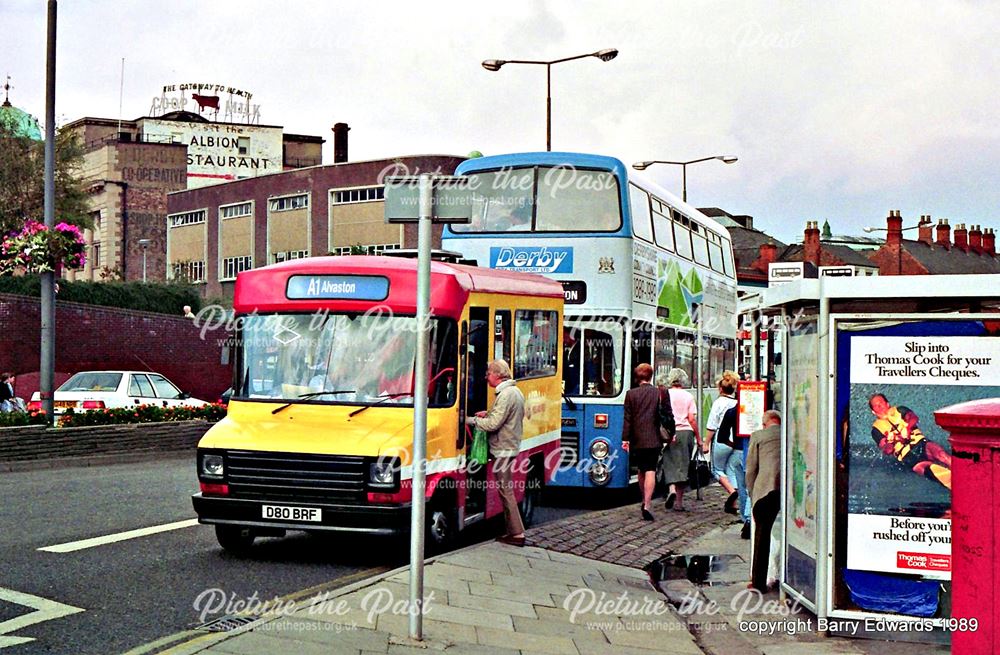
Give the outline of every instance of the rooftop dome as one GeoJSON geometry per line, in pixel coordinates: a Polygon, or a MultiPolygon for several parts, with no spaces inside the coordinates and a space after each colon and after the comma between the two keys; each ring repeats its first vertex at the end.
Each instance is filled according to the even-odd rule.
{"type": "Polygon", "coordinates": [[[24,137],[38,141],[42,141],[42,135],[37,120],[26,112],[12,105],[9,100],[10,79],[8,75],[7,83],[3,87],[5,91],[5,100],[0,107],[0,122],[17,136],[24,137]]]}

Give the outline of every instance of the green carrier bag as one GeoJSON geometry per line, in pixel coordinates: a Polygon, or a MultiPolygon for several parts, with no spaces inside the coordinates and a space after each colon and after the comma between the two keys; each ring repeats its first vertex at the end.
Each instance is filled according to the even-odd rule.
{"type": "Polygon", "coordinates": [[[488,444],[487,433],[479,427],[473,429],[472,445],[470,455],[470,463],[480,466],[487,464],[488,454],[488,444]]]}

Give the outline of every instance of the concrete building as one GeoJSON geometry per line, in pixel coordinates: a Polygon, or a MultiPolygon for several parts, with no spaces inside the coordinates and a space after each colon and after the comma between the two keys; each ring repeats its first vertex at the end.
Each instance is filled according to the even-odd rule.
{"type": "MultiPolygon", "coordinates": [[[[224,184],[172,192],[167,197],[165,260],[168,279],[181,277],[204,284],[203,296],[231,300],[236,276],[241,271],[291,259],[330,254],[348,254],[352,247],[363,246],[370,252],[416,247],[416,225],[385,224],[383,176],[429,172],[452,174],[464,157],[445,155],[415,155],[367,161],[343,162],[265,175],[224,184]]],[[[434,235],[434,247],[440,247],[440,225],[434,235]]],[[[340,151],[346,159],[346,130],[340,151]]]]}
{"type": "Polygon", "coordinates": [[[69,275],[76,279],[96,280],[119,277],[128,280],[142,280],[144,271],[148,280],[164,280],[166,276],[166,196],[168,192],[248,178],[294,168],[321,164],[323,138],[316,136],[284,134],[282,127],[212,122],[200,115],[186,111],[173,111],[154,117],[145,117],[130,121],[86,117],[65,126],[79,135],[86,149],[82,173],[91,194],[91,215],[95,229],[86,233],[89,249],[86,269],[69,275]]]}

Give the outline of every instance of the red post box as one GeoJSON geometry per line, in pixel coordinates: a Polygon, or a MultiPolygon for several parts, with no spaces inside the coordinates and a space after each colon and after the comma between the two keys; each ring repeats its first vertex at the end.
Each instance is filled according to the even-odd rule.
{"type": "Polygon", "coordinates": [[[1000,593],[996,590],[1000,579],[1000,522],[998,516],[1000,485],[1000,397],[952,405],[935,412],[935,421],[949,433],[952,450],[952,618],[948,627],[952,633],[952,652],[974,655],[996,653],[1000,644],[996,630],[1000,624],[1000,593]]]}

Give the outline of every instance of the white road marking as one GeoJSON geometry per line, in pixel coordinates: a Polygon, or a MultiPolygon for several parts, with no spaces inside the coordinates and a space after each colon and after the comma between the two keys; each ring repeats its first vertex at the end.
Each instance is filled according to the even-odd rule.
{"type": "Polygon", "coordinates": [[[182,521],[144,528],[72,542],[39,548],[36,550],[55,553],[66,553],[117,542],[141,537],[159,533],[198,525],[198,519],[190,519],[182,521]]]}
{"type": "Polygon", "coordinates": [[[36,611],[0,623],[0,649],[33,641],[33,638],[3,636],[9,633],[18,630],[27,626],[85,611],[83,609],[67,605],[36,596],[0,587],[0,600],[29,607],[36,611]]]}

